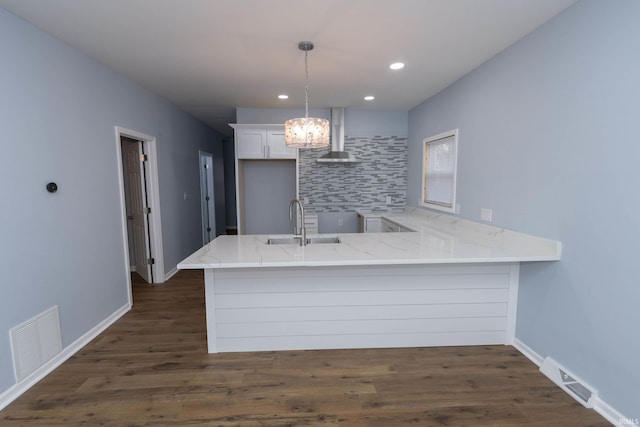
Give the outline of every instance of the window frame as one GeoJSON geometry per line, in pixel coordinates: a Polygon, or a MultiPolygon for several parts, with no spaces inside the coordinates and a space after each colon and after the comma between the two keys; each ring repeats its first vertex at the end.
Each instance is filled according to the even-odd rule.
{"type": "Polygon", "coordinates": [[[420,205],[427,208],[452,213],[456,213],[457,174],[458,142],[458,129],[454,129],[424,139],[422,146],[422,189],[420,201],[420,205]],[[453,146],[453,161],[451,201],[451,206],[444,204],[428,200],[426,195],[427,187],[427,173],[429,146],[432,143],[453,137],[452,148],[453,146]]]}

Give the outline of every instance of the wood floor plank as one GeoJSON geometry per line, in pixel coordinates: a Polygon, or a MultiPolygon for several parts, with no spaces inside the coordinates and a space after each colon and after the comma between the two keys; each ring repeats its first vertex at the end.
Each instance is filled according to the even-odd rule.
{"type": "Polygon", "coordinates": [[[581,406],[540,373],[538,368],[511,346],[494,346],[261,352],[207,354],[203,273],[199,271],[182,271],[164,285],[150,286],[134,275],[133,282],[134,305],[131,311],[0,413],[0,426],[164,426],[277,427],[291,426],[394,427],[398,426],[589,427],[610,426],[600,415],[581,406]]]}

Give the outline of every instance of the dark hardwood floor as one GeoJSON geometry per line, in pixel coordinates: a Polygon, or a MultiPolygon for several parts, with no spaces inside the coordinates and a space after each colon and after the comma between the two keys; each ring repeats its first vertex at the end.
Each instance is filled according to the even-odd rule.
{"type": "Polygon", "coordinates": [[[151,286],[134,279],[134,308],[106,331],[0,413],[0,426],[189,426],[193,425],[250,427],[257,426],[495,426],[578,427],[611,425],[594,411],[583,408],[540,373],[537,367],[512,347],[502,346],[304,351],[207,354],[203,275],[201,271],[182,271],[164,285],[151,286]]]}

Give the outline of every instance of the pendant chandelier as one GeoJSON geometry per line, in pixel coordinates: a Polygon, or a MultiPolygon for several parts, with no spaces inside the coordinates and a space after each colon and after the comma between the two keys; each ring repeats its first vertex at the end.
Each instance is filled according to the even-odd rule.
{"type": "Polygon", "coordinates": [[[309,117],[308,96],[308,66],[307,62],[308,52],[314,48],[313,42],[303,41],[298,44],[298,48],[305,52],[305,117],[290,119],[285,122],[285,139],[287,147],[300,148],[314,148],[325,147],[329,145],[330,137],[330,128],[329,121],[325,119],[309,117]]]}

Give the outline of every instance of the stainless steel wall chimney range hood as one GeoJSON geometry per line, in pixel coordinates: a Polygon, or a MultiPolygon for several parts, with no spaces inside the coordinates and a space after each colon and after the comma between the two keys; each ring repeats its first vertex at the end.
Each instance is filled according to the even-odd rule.
{"type": "Polygon", "coordinates": [[[322,163],[354,163],[359,161],[350,154],[344,150],[344,108],[331,108],[331,124],[332,128],[331,135],[331,151],[317,159],[316,161],[322,163]]]}

